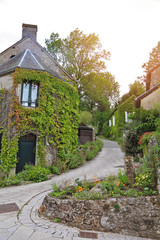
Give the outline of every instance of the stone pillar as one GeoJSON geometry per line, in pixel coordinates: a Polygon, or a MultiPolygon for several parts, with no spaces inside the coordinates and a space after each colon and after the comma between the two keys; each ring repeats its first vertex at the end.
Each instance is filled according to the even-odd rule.
{"type": "Polygon", "coordinates": [[[132,156],[128,156],[126,157],[125,158],[125,168],[129,183],[132,185],[135,183],[135,170],[133,158],[132,156]]]}

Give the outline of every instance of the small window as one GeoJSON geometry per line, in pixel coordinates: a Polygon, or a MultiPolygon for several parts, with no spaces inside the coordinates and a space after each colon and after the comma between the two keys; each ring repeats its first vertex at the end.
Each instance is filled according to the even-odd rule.
{"type": "Polygon", "coordinates": [[[15,55],[11,55],[10,58],[10,59],[14,57],[15,57],[15,55]]]}
{"type": "Polygon", "coordinates": [[[110,118],[109,123],[109,127],[111,127],[112,126],[112,122],[110,118]]]}
{"type": "Polygon", "coordinates": [[[130,117],[131,113],[128,113],[126,110],[125,113],[125,122],[129,122],[128,123],[133,121],[130,119],[129,120],[129,115],[130,117]]]}
{"type": "Polygon", "coordinates": [[[115,116],[113,116],[113,126],[115,126],[115,116]]]}
{"type": "Polygon", "coordinates": [[[38,85],[31,83],[23,83],[22,87],[22,91],[21,98],[22,106],[27,107],[37,107],[38,103],[37,99],[38,97],[38,85]]]}

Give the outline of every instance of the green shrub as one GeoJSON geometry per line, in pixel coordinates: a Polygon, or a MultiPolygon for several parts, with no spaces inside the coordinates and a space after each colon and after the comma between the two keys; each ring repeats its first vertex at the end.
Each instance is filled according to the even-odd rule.
{"type": "Polygon", "coordinates": [[[59,187],[55,184],[57,183],[53,183],[52,186],[54,192],[58,192],[59,191],[59,187]]]}
{"type": "Polygon", "coordinates": [[[55,174],[60,175],[60,171],[58,167],[59,166],[50,165],[52,166],[48,166],[48,168],[52,174],[55,174]]]}
{"type": "Polygon", "coordinates": [[[94,192],[82,191],[80,192],[79,192],[72,194],[73,199],[78,200],[95,200],[104,199],[108,196],[101,194],[103,193],[94,192]]]}
{"type": "Polygon", "coordinates": [[[16,177],[6,178],[0,181],[0,187],[7,187],[12,185],[16,185],[20,184],[21,180],[19,179],[15,176],[16,177]]]}
{"type": "Polygon", "coordinates": [[[138,142],[139,140],[139,134],[138,136],[137,132],[133,131],[129,131],[131,132],[128,132],[125,138],[124,146],[126,155],[130,155],[135,157],[136,156],[142,152],[139,148],[138,142]]]}
{"type": "Polygon", "coordinates": [[[121,170],[121,168],[118,173],[118,178],[120,183],[122,183],[126,185],[128,184],[128,178],[126,174],[125,170],[121,170]]]}
{"type": "Polygon", "coordinates": [[[139,190],[133,189],[129,189],[126,194],[128,195],[126,196],[132,197],[136,197],[144,195],[142,194],[144,193],[137,191],[139,190]]]}
{"type": "Polygon", "coordinates": [[[28,181],[39,182],[48,180],[48,176],[46,176],[52,173],[47,168],[39,166],[29,165],[25,165],[25,170],[17,174],[17,178],[24,181],[28,181]]]}
{"type": "Polygon", "coordinates": [[[84,155],[85,153],[86,160],[90,160],[93,159],[102,148],[103,147],[103,143],[102,140],[97,140],[94,142],[89,142],[84,145],[79,146],[84,150],[84,155]]]}
{"type": "Polygon", "coordinates": [[[84,163],[86,158],[84,153],[83,149],[82,149],[77,152],[78,153],[72,154],[72,155],[69,162],[68,167],[71,169],[77,168],[78,167],[84,163]]]}
{"type": "Polygon", "coordinates": [[[139,176],[136,176],[135,181],[135,186],[140,188],[142,189],[146,187],[151,188],[155,187],[154,186],[154,181],[153,170],[151,169],[146,169],[144,170],[137,175],[139,176]]]}

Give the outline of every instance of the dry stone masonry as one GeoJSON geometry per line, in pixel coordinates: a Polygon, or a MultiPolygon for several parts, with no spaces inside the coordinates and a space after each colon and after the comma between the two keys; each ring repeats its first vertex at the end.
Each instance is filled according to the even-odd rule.
{"type": "Polygon", "coordinates": [[[76,227],[83,230],[91,230],[117,233],[155,239],[160,239],[160,196],[141,197],[135,198],[128,197],[116,198],[109,198],[106,200],[81,200],[77,201],[72,199],[56,199],[50,196],[46,196],[43,202],[43,215],[51,220],[55,220],[57,219],[62,223],[69,226],[76,227]]]}

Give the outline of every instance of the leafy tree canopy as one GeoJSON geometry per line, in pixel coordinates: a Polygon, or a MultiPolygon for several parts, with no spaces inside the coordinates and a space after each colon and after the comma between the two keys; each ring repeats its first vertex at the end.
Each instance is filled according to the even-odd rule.
{"type": "Polygon", "coordinates": [[[93,110],[96,106],[100,109],[103,110],[109,107],[110,101],[115,102],[118,97],[119,91],[118,89],[119,85],[115,82],[114,78],[110,73],[106,72],[106,68],[105,61],[110,59],[110,53],[103,49],[98,36],[93,33],[89,34],[85,34],[77,28],[72,32],[71,32],[67,38],[61,39],[57,33],[52,33],[50,39],[46,39],[45,43],[47,47],[46,50],[50,52],[57,61],[77,80],[79,93],[80,97],[80,106],[82,110],[93,110]]]}
{"type": "Polygon", "coordinates": [[[138,80],[135,80],[133,84],[129,84],[129,92],[123,95],[121,99],[121,103],[128,99],[128,98],[134,94],[136,97],[144,93],[145,92],[145,88],[144,83],[138,80]]]}
{"type": "Polygon", "coordinates": [[[118,103],[119,93],[119,86],[117,82],[115,82],[115,80],[113,76],[108,72],[104,72],[106,73],[98,73],[100,74],[95,73],[91,73],[82,78],[81,81],[82,87],[84,92],[82,100],[86,100],[88,97],[88,106],[90,109],[91,110],[96,108],[101,111],[105,111],[105,110],[109,109],[109,108],[111,101],[113,105],[116,105],[117,101],[118,103]]]}

